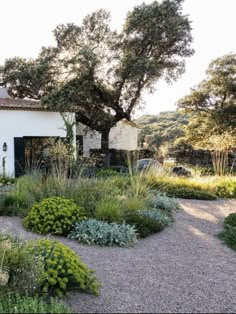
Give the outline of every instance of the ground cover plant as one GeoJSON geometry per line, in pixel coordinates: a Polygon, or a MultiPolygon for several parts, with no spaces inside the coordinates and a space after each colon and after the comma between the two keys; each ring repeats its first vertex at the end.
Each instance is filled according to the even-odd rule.
{"type": "Polygon", "coordinates": [[[138,235],[134,226],[132,226],[125,224],[108,223],[103,221],[95,220],[90,219],[86,221],[79,223],[81,224],[76,223],[72,231],[68,236],[68,238],[79,241],[81,243],[90,245],[94,244],[102,246],[112,246],[127,247],[133,245],[137,242],[137,237],[138,235]]]}

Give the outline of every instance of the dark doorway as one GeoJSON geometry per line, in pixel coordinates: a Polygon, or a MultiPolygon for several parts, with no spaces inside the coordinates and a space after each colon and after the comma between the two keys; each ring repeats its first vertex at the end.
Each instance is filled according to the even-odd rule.
{"type": "Polygon", "coordinates": [[[49,142],[53,138],[45,137],[22,137],[20,138],[14,138],[14,142],[15,172],[15,176],[18,177],[24,174],[28,171],[39,170],[37,171],[46,172],[48,168],[48,161],[47,163],[48,155],[48,148],[49,142]]]}

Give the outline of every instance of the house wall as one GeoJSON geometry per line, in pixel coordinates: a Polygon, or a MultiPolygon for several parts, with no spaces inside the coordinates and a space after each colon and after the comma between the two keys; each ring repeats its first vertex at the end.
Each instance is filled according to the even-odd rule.
{"type": "MultiPolygon", "coordinates": [[[[123,121],[119,121],[116,126],[111,129],[109,136],[109,148],[112,148],[120,150],[135,150],[139,148],[138,143],[139,129],[134,127],[128,124],[123,121]]],[[[88,128],[84,125],[80,123],[77,125],[77,135],[83,135],[83,152],[84,156],[89,156],[90,149],[101,149],[101,134],[88,128]]]]}
{"type": "MultiPolygon", "coordinates": [[[[2,158],[6,156],[6,171],[7,175],[14,176],[14,137],[34,136],[37,137],[43,136],[47,137],[54,136],[65,137],[67,132],[63,129],[64,127],[64,123],[60,113],[54,112],[26,111],[21,111],[1,110],[0,113],[0,175],[2,172],[2,158]],[[6,142],[8,147],[7,151],[3,153],[2,147],[4,142],[6,142]]],[[[69,115],[74,115],[73,113],[69,113],[69,115]]]]}

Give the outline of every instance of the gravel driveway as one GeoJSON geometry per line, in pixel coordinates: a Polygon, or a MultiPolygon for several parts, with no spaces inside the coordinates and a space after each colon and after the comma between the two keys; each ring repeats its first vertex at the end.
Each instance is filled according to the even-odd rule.
{"type": "MultiPolygon", "coordinates": [[[[181,200],[180,202],[184,210],[177,213],[173,225],[160,233],[149,237],[142,241],[134,247],[129,249],[115,248],[88,247],[66,239],[60,238],[60,240],[75,250],[86,264],[95,270],[102,284],[101,295],[97,297],[80,293],[73,293],[66,299],[70,306],[77,312],[101,313],[110,312],[124,312],[181,313],[185,312],[194,313],[236,313],[236,253],[220,242],[216,236],[221,231],[223,218],[230,213],[236,211],[236,201],[230,200],[207,201],[181,200]]],[[[29,236],[30,234],[23,231],[19,218],[0,217],[0,230],[9,230],[29,236]]]]}

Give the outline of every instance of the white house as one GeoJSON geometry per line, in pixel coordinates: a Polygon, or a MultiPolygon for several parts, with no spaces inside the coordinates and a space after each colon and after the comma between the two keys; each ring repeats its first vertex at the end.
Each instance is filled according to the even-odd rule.
{"type": "MultiPolygon", "coordinates": [[[[33,149],[35,145],[41,144],[45,139],[59,137],[66,138],[66,133],[63,120],[59,112],[48,111],[40,105],[39,101],[17,99],[12,99],[9,97],[5,88],[0,88],[0,174],[3,173],[3,157],[5,161],[5,170],[7,175],[14,176],[18,176],[23,172],[25,165],[26,149],[33,149]]],[[[75,119],[75,113],[67,113],[70,115],[75,119]]]]}
{"type": "MultiPolygon", "coordinates": [[[[60,113],[52,110],[48,110],[43,107],[39,101],[28,100],[24,99],[11,99],[8,94],[6,88],[0,88],[0,176],[4,170],[6,174],[10,176],[18,176],[23,173],[26,165],[26,158],[31,158],[33,153],[43,155],[44,151],[38,147],[43,147],[49,138],[66,138],[66,131],[64,126],[64,122],[60,113]]],[[[139,130],[132,122],[122,120],[111,130],[109,138],[109,148],[113,148],[125,150],[135,150],[139,148],[138,144],[139,130]]],[[[89,129],[85,126],[79,123],[75,123],[74,130],[74,146],[78,141],[84,156],[90,156],[90,149],[99,149],[101,146],[101,134],[93,131],[89,129]]],[[[65,114],[70,117],[71,122],[76,119],[76,115],[73,111],[65,114]]]]}
{"type": "MultiPolygon", "coordinates": [[[[126,150],[139,150],[139,139],[140,129],[133,123],[126,120],[122,120],[117,123],[116,126],[111,129],[109,136],[109,149],[126,150]]],[[[91,149],[101,149],[101,134],[98,132],[92,130],[78,122],[76,131],[77,137],[82,148],[83,155],[89,157],[91,149]]]]}

